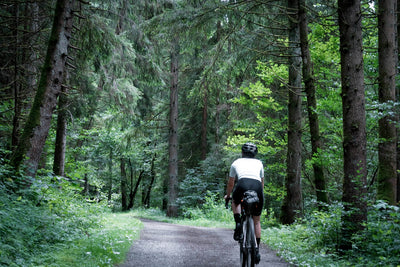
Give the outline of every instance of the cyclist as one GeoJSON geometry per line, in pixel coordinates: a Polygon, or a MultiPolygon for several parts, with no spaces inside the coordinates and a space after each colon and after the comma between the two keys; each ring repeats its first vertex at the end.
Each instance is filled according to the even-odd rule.
{"type": "Polygon", "coordinates": [[[241,212],[241,208],[240,204],[243,197],[244,192],[248,190],[252,190],[256,191],[260,202],[253,216],[257,244],[256,259],[256,264],[258,264],[260,260],[259,247],[261,236],[261,230],[260,217],[262,210],[264,198],[263,196],[264,178],[264,170],[262,162],[255,158],[258,151],[257,146],[252,143],[245,143],[242,147],[242,158],[236,159],[232,164],[230,168],[229,178],[226,191],[225,199],[229,198],[236,182],[236,186],[232,195],[232,209],[236,225],[234,233],[234,240],[239,240],[242,234],[242,229],[240,216],[241,212]]]}

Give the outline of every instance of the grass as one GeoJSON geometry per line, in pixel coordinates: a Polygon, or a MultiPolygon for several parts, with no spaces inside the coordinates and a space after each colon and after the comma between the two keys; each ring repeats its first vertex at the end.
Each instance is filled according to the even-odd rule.
{"type": "Polygon", "coordinates": [[[307,239],[309,234],[303,225],[298,224],[294,226],[289,226],[273,227],[262,230],[262,239],[264,243],[268,244],[269,247],[275,251],[277,251],[277,255],[282,257],[289,263],[294,264],[297,266],[352,266],[344,260],[339,259],[333,254],[326,253],[323,249],[319,250],[317,248],[310,246],[307,239]]]}
{"type": "Polygon", "coordinates": [[[99,216],[100,221],[99,226],[87,233],[85,238],[74,240],[43,255],[39,255],[32,263],[36,266],[82,266],[83,261],[85,267],[106,266],[113,266],[114,264],[123,262],[134,240],[138,239],[140,230],[143,224],[138,219],[133,217],[132,213],[104,213],[99,216]]]}
{"type": "Polygon", "coordinates": [[[165,212],[158,209],[137,209],[126,213],[110,213],[108,212],[98,215],[99,225],[87,232],[85,238],[72,240],[59,246],[55,246],[45,254],[37,255],[32,261],[32,265],[39,266],[80,267],[84,261],[85,267],[106,266],[112,266],[124,261],[134,240],[138,239],[140,231],[143,225],[138,218],[145,218],[165,222],[183,225],[211,227],[233,228],[233,221],[218,221],[205,218],[187,219],[189,218],[170,218],[165,216],[165,212]]]}
{"type": "Polygon", "coordinates": [[[221,217],[210,218],[199,210],[198,216],[192,216],[188,218],[183,217],[175,218],[171,218],[166,216],[164,211],[157,209],[136,209],[130,212],[134,217],[154,220],[162,222],[172,223],[181,225],[196,226],[202,227],[221,228],[233,228],[234,226],[231,212],[228,210],[224,211],[222,207],[217,210],[221,217]],[[227,213],[228,219],[224,219],[227,213]],[[221,214],[226,213],[223,215],[221,214]]]}
{"type": "MultiPolygon", "coordinates": [[[[28,195],[20,195],[0,194],[0,264],[11,266],[83,266],[113,266],[124,261],[133,242],[137,239],[143,226],[138,217],[177,224],[194,226],[232,228],[234,224],[231,210],[227,209],[212,196],[208,197],[202,208],[188,208],[183,212],[181,218],[168,218],[160,209],[138,209],[123,213],[111,213],[110,208],[103,203],[87,203],[73,191],[61,194],[58,187],[46,188],[45,195],[30,201],[28,195]],[[36,199],[42,200],[38,206],[36,199]]],[[[328,212],[313,211],[302,220],[290,226],[278,225],[275,220],[264,217],[262,235],[262,242],[265,243],[287,261],[298,266],[399,266],[400,239],[398,238],[400,231],[400,208],[379,203],[370,207],[365,231],[354,236],[354,248],[346,255],[339,256],[337,250],[340,231],[340,205],[331,205],[328,212]]]]}

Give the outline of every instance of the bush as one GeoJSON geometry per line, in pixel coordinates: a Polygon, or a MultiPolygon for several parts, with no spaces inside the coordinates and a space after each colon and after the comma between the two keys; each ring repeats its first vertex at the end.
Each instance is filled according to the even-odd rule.
{"type": "Polygon", "coordinates": [[[352,252],[353,256],[356,254],[361,266],[362,265],[368,265],[372,266],[376,265],[385,266],[398,266],[400,259],[399,257],[400,253],[400,211],[399,207],[389,205],[383,201],[379,201],[370,208],[368,215],[368,220],[366,225],[366,229],[354,238],[354,249],[352,252]]]}
{"type": "Polygon", "coordinates": [[[233,217],[232,212],[230,208],[228,209],[225,208],[225,200],[216,193],[211,193],[213,192],[208,191],[206,196],[204,206],[203,204],[202,209],[204,213],[206,218],[212,220],[216,221],[223,222],[231,221],[233,217]]]}
{"type": "Polygon", "coordinates": [[[189,219],[206,219],[214,221],[223,222],[228,222],[232,220],[232,214],[231,209],[225,209],[225,202],[217,193],[213,193],[207,190],[207,194],[204,198],[204,204],[199,207],[192,208],[188,208],[187,210],[183,212],[183,217],[189,219]]]}
{"type": "Polygon", "coordinates": [[[2,237],[0,243],[0,264],[15,265],[21,266],[26,265],[30,262],[34,255],[38,255],[47,251],[57,245],[62,244],[67,244],[72,240],[86,236],[89,229],[97,226],[96,214],[104,211],[103,207],[86,203],[76,191],[75,186],[66,181],[62,181],[58,183],[52,182],[53,177],[43,177],[37,179],[30,189],[16,193],[10,193],[4,183],[0,183],[0,234],[2,237]]]}
{"type": "Polygon", "coordinates": [[[340,203],[335,203],[328,206],[326,211],[315,211],[310,214],[308,218],[307,217],[305,223],[309,236],[308,241],[308,245],[317,250],[323,249],[328,253],[335,253],[339,245],[340,239],[341,222],[341,218],[343,207],[340,203]]]}

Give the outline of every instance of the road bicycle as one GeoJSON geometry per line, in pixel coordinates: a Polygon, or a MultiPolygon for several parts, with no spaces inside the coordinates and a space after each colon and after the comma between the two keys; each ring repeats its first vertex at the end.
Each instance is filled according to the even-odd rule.
{"type": "MultiPolygon", "coordinates": [[[[257,250],[256,235],[255,237],[254,223],[252,215],[256,207],[259,203],[259,199],[257,193],[252,190],[247,190],[244,194],[241,204],[241,208],[242,210],[241,215],[241,219],[242,233],[239,239],[240,251],[240,259],[241,267],[255,267],[255,262],[257,250]]],[[[228,198],[226,202],[226,206],[228,209],[228,203],[231,198],[228,198]]]]}

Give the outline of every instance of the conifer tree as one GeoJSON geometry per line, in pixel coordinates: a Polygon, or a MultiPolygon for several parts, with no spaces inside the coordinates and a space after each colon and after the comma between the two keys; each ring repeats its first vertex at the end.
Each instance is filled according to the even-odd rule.
{"type": "MultiPolygon", "coordinates": [[[[397,0],[378,0],[378,33],[379,45],[378,54],[379,60],[379,102],[383,105],[392,105],[396,100],[396,79],[398,63],[397,60],[397,46],[396,42],[397,30],[396,24],[397,20],[397,0]]],[[[396,143],[397,139],[395,121],[396,123],[395,112],[384,112],[384,117],[379,120],[379,134],[380,140],[378,149],[379,153],[378,176],[378,198],[386,201],[392,205],[397,204],[397,180],[396,143]]]]}
{"type": "Polygon", "coordinates": [[[361,4],[360,0],[349,1],[343,0],[338,0],[338,7],[340,42],[341,68],[342,96],[343,122],[343,151],[344,170],[343,191],[342,199],[345,209],[342,218],[342,241],[340,247],[344,250],[351,249],[351,237],[354,233],[363,229],[364,223],[367,219],[367,207],[366,184],[367,169],[366,160],[366,129],[365,106],[365,96],[362,45],[361,14],[361,4]]]}
{"type": "Polygon", "coordinates": [[[58,0],[56,4],[54,19],[45,61],[34,102],[30,112],[28,120],[25,125],[23,134],[16,150],[11,160],[11,164],[18,169],[24,164],[27,175],[34,176],[36,173],[45,142],[49,131],[52,115],[57,103],[57,98],[61,91],[68,52],[68,48],[71,36],[73,19],[73,0],[58,0]]]}

